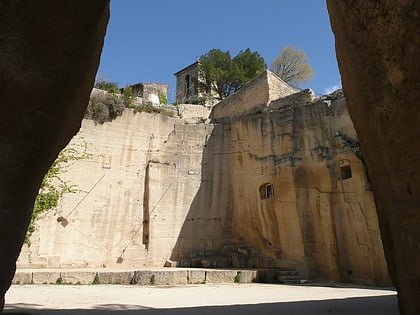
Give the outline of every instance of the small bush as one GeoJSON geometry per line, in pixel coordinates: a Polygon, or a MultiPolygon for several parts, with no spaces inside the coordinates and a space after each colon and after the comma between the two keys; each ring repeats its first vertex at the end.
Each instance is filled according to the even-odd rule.
{"type": "Polygon", "coordinates": [[[106,80],[100,80],[102,81],[97,81],[94,86],[95,88],[103,90],[109,92],[109,93],[118,94],[120,93],[120,90],[117,83],[115,82],[110,82],[106,80]]]}
{"type": "Polygon", "coordinates": [[[61,276],[59,276],[56,280],[56,284],[59,284],[57,285],[63,284],[63,280],[61,276]]]}
{"type": "Polygon", "coordinates": [[[111,121],[120,115],[121,115],[125,107],[121,96],[114,94],[104,93],[99,92],[95,92],[91,95],[85,114],[85,118],[94,120],[97,123],[102,124],[107,121],[111,121]]]}
{"type": "Polygon", "coordinates": [[[150,277],[150,284],[153,285],[155,284],[156,278],[154,274],[153,273],[150,277]]]}
{"type": "Polygon", "coordinates": [[[167,102],[168,102],[166,93],[162,92],[164,91],[159,91],[158,95],[160,104],[167,104],[167,102]]]}
{"type": "Polygon", "coordinates": [[[94,285],[100,284],[100,280],[98,274],[99,273],[96,273],[94,278],[92,282],[93,286],[94,285]]]}
{"type": "Polygon", "coordinates": [[[236,283],[240,283],[241,281],[241,271],[238,271],[234,278],[234,282],[236,283]]]}
{"type": "Polygon", "coordinates": [[[130,107],[133,102],[135,97],[134,94],[132,87],[128,86],[125,86],[123,90],[123,102],[126,107],[130,107]]]}
{"type": "Polygon", "coordinates": [[[130,108],[131,108],[136,112],[156,113],[157,113],[173,117],[174,115],[175,114],[171,111],[164,108],[159,107],[154,105],[150,102],[144,102],[143,104],[135,106],[131,106],[130,108]]]}

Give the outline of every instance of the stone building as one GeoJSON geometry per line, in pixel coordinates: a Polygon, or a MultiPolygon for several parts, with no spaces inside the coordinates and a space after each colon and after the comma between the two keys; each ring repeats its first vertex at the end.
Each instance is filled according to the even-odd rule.
{"type": "Polygon", "coordinates": [[[133,89],[134,96],[138,98],[140,102],[149,102],[155,105],[160,105],[162,98],[166,100],[169,98],[167,97],[169,85],[164,83],[156,83],[142,82],[129,86],[133,89]]]}
{"type": "Polygon", "coordinates": [[[205,80],[204,76],[200,72],[199,65],[199,61],[197,61],[192,64],[180,70],[174,74],[176,77],[176,102],[179,104],[203,104],[214,103],[218,96],[217,92],[213,90],[209,91],[206,90],[205,80]]]}
{"type": "Polygon", "coordinates": [[[134,113],[129,109],[114,121],[100,125],[84,119],[79,136],[72,141],[75,146],[84,141],[92,158],[74,161],[63,178],[78,187],[77,193],[67,195],[58,208],[43,215],[31,239],[32,246],[23,248],[18,263],[19,268],[77,268],[96,267],[125,268],[162,267],[167,260],[176,261],[177,266],[293,269],[306,279],[386,285],[390,283],[380,235],[374,199],[360,154],[357,137],[348,113],[343,95],[339,92],[318,98],[309,90],[298,91],[287,85],[268,70],[246,84],[242,89],[215,105],[210,115],[211,123],[187,123],[183,118],[145,113],[134,113]],[[56,220],[61,217],[67,219],[65,224],[56,220]]]}

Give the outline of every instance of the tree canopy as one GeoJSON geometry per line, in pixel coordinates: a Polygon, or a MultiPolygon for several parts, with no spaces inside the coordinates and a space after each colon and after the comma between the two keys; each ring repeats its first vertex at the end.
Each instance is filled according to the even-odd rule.
{"type": "Polygon", "coordinates": [[[256,52],[252,52],[249,48],[243,51],[242,50],[236,56],[232,58],[229,51],[224,52],[219,49],[213,49],[200,57],[200,62],[199,64],[200,70],[204,74],[206,91],[208,94],[213,88],[218,94],[220,99],[222,99],[238,90],[247,82],[265,70],[266,66],[264,59],[256,52]]]}
{"type": "Polygon", "coordinates": [[[281,49],[281,53],[276,57],[272,63],[270,70],[277,74],[282,80],[290,84],[298,85],[301,82],[305,82],[310,80],[313,75],[313,71],[312,67],[307,60],[306,54],[294,46],[287,46],[282,48],[281,49]]]}

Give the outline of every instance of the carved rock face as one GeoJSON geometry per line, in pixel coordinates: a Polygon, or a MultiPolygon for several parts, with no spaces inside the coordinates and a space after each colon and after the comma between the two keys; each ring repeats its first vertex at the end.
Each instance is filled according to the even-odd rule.
{"type": "Polygon", "coordinates": [[[420,140],[420,112],[418,106],[418,89],[420,81],[419,65],[420,43],[418,15],[419,11],[419,2],[415,0],[399,0],[383,2],[344,0],[339,1],[327,0],[332,26],[336,39],[336,50],[343,81],[343,86],[350,114],[362,145],[363,154],[367,164],[368,173],[374,190],[385,253],[390,274],[399,294],[399,302],[401,314],[419,314],[420,278],[420,235],[419,231],[420,214],[419,210],[420,200],[420,140]]]}
{"type": "Polygon", "coordinates": [[[0,216],[0,311],[4,304],[4,294],[10,285],[15,269],[15,263],[21,247],[32,210],[32,206],[43,176],[58,153],[79,129],[81,120],[88,101],[99,61],[109,14],[109,0],[92,1],[78,0],[54,2],[43,0],[39,1],[7,0],[0,3],[0,83],[0,216]]]}

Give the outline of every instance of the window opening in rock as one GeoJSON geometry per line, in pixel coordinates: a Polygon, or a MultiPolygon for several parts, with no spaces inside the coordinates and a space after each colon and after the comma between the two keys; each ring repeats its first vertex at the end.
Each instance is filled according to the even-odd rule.
{"type": "Polygon", "coordinates": [[[185,80],[185,90],[186,96],[189,96],[190,94],[190,75],[186,75],[185,80]]]}
{"type": "Polygon", "coordinates": [[[341,170],[341,176],[342,180],[343,180],[347,179],[352,178],[352,172],[350,166],[344,166],[340,168],[341,170]]]}
{"type": "Polygon", "coordinates": [[[261,199],[265,199],[272,198],[274,195],[274,188],[273,184],[265,184],[261,186],[260,187],[260,195],[261,199]]]}

